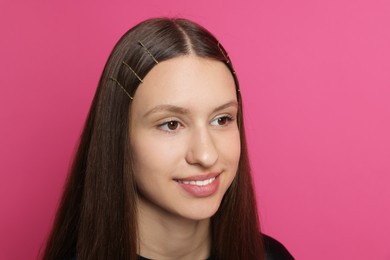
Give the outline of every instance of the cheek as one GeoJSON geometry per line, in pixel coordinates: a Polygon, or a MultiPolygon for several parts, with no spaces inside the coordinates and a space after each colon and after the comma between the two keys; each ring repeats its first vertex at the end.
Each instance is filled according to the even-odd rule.
{"type": "MultiPolygon", "coordinates": [[[[134,174],[136,185],[141,192],[145,195],[149,193],[153,186],[158,187],[156,184],[160,182],[163,175],[161,171],[164,167],[164,160],[162,160],[161,156],[157,156],[158,152],[155,146],[152,145],[146,138],[141,142],[137,142],[133,143],[132,147],[133,159],[133,166],[134,174]]],[[[141,138],[136,140],[142,140],[141,138]]]]}
{"type": "Polygon", "coordinates": [[[234,147],[232,147],[232,151],[233,150],[235,151],[233,156],[237,159],[236,160],[237,164],[238,164],[240,158],[241,152],[241,141],[239,132],[237,132],[236,136],[235,134],[234,147]]]}
{"type": "Polygon", "coordinates": [[[234,167],[233,171],[236,171],[239,163],[241,152],[241,145],[240,136],[238,130],[236,131],[238,132],[233,132],[227,136],[222,140],[220,140],[219,144],[219,149],[221,158],[223,158],[224,162],[230,166],[230,167],[234,167]]]}
{"type": "Polygon", "coordinates": [[[170,172],[171,168],[176,166],[182,156],[182,151],[180,151],[180,146],[174,145],[172,141],[166,140],[160,137],[158,138],[152,138],[145,136],[143,136],[136,139],[132,146],[133,157],[134,167],[136,178],[138,174],[141,177],[146,176],[150,176],[154,175],[163,176],[168,172],[170,172]]]}

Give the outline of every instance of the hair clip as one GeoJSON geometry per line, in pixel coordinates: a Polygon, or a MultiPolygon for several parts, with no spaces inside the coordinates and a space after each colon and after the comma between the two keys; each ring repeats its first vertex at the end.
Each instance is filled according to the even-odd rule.
{"type": "Polygon", "coordinates": [[[141,41],[138,41],[138,42],[144,49],[147,54],[153,59],[156,64],[158,64],[158,62],[156,58],[154,56],[148,49],[141,41]]]}
{"type": "Polygon", "coordinates": [[[227,64],[230,63],[229,55],[225,52],[220,43],[220,42],[217,43],[219,50],[220,48],[220,51],[224,57],[226,61],[227,64]]]}
{"type": "MultiPolygon", "coordinates": [[[[224,56],[226,64],[229,64],[230,62],[230,66],[229,66],[231,70],[231,71],[234,75],[235,77],[236,75],[236,73],[233,67],[232,68],[232,64],[231,64],[229,56],[226,51],[225,51],[219,41],[217,44],[220,51],[223,56],[224,56]]],[[[239,92],[239,89],[238,90],[239,92]]]]}
{"type": "Polygon", "coordinates": [[[142,84],[143,82],[143,81],[138,75],[131,67],[130,65],[123,61],[122,60],[122,64],[126,65],[131,71],[138,79],[142,84]]]}
{"type": "Polygon", "coordinates": [[[109,79],[115,82],[116,82],[116,84],[120,86],[120,87],[131,100],[133,100],[133,98],[126,90],[118,80],[112,77],[109,78],[109,79]]]}

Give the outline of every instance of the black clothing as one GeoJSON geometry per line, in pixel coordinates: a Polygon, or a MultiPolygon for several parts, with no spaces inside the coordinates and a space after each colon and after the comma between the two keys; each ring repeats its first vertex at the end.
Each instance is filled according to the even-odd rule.
{"type": "MultiPolygon", "coordinates": [[[[264,234],[263,233],[263,238],[264,246],[266,254],[265,260],[294,260],[294,258],[288,251],[280,242],[273,238],[264,234]]],[[[152,260],[147,258],[140,256],[139,255],[138,260],[152,260]]],[[[211,255],[207,260],[214,260],[214,259],[211,255]]],[[[69,260],[76,260],[76,257],[73,257],[69,260]]],[[[239,259],[242,260],[256,260],[254,259],[239,259]]]]}
{"type": "MultiPolygon", "coordinates": [[[[288,251],[280,242],[273,238],[264,234],[263,235],[263,239],[266,256],[265,260],[294,260],[293,256],[288,252],[288,251]]],[[[141,256],[139,256],[138,260],[152,260],[141,256]]],[[[214,259],[211,255],[207,260],[214,260],[214,259]]],[[[247,260],[251,260],[253,259],[249,259],[247,260]]]]}
{"type": "Polygon", "coordinates": [[[273,238],[264,234],[263,235],[263,241],[266,254],[266,260],[294,260],[294,258],[289,252],[280,242],[273,238]]]}

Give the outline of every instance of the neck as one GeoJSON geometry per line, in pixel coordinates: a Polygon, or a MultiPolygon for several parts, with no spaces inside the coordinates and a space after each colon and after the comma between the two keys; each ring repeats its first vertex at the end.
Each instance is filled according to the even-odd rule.
{"type": "Polygon", "coordinates": [[[211,240],[210,223],[210,219],[198,220],[193,220],[184,218],[166,211],[140,198],[138,204],[138,218],[139,250],[138,254],[144,257],[152,259],[205,259],[209,257],[211,240]]]}

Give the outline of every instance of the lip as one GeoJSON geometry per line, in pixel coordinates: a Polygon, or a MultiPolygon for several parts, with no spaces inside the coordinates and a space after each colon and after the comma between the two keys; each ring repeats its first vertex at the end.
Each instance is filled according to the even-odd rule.
{"type": "Polygon", "coordinates": [[[184,178],[176,179],[175,180],[178,186],[182,188],[185,191],[194,197],[201,198],[207,197],[211,196],[217,192],[219,187],[219,181],[220,183],[219,177],[220,173],[207,173],[209,174],[205,174],[188,177],[184,178]],[[200,185],[188,184],[181,182],[184,181],[188,182],[191,181],[203,181],[214,178],[214,179],[211,183],[204,185],[200,185]]]}

